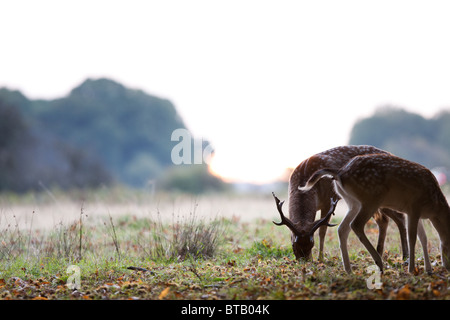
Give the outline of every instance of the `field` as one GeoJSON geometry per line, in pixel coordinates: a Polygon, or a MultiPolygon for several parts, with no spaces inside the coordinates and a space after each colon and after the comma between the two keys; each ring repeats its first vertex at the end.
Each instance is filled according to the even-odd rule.
{"type": "MultiPolygon", "coordinates": [[[[190,299],[202,300],[313,299],[449,299],[448,275],[441,265],[438,236],[429,222],[425,222],[434,274],[428,276],[424,271],[421,248],[419,240],[416,249],[417,268],[414,275],[408,273],[402,257],[399,237],[394,222],[390,223],[384,254],[385,271],[382,275],[373,268],[373,260],[352,232],[349,238],[350,257],[354,274],[347,275],[342,268],[336,228],[328,228],[324,261],[317,261],[318,236],[313,252],[314,262],[298,262],[293,257],[288,228],[274,226],[271,221],[279,219],[271,195],[212,195],[195,197],[179,195],[157,194],[152,195],[142,191],[112,189],[87,193],[64,194],[56,191],[22,196],[4,195],[0,196],[0,299],[82,300],[127,299],[181,300],[190,299]]],[[[378,231],[375,223],[371,220],[366,227],[366,233],[375,245],[378,231]]],[[[345,209],[345,204],[340,203],[333,221],[339,222],[345,209]]]]}

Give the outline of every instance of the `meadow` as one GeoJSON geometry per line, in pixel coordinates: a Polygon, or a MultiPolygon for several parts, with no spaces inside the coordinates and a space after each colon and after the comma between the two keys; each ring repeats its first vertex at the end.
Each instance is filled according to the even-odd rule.
{"type": "MultiPolygon", "coordinates": [[[[0,195],[0,299],[69,300],[141,299],[164,300],[197,300],[318,299],[322,300],[339,299],[446,299],[450,297],[448,272],[441,266],[438,235],[429,222],[425,222],[429,243],[429,251],[434,271],[432,275],[425,274],[420,244],[416,248],[417,267],[414,274],[409,274],[402,258],[400,240],[394,223],[390,222],[384,255],[385,272],[381,275],[374,267],[373,259],[352,232],[349,238],[349,249],[353,272],[350,276],[343,271],[336,228],[328,228],[324,261],[318,261],[318,236],[313,251],[314,261],[300,262],[295,260],[290,244],[290,235],[287,228],[274,226],[272,220],[280,221],[271,194],[214,194],[195,197],[178,194],[151,194],[145,191],[114,188],[88,192],[73,192],[69,194],[53,191],[23,195],[6,194],[0,195]]],[[[365,228],[372,243],[376,243],[378,231],[372,219],[365,228]]],[[[339,223],[345,210],[345,204],[340,201],[333,223],[339,223]]]]}

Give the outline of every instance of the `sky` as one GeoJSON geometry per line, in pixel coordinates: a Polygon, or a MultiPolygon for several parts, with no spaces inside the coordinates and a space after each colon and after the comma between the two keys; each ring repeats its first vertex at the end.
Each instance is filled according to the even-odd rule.
{"type": "Polygon", "coordinates": [[[52,99],[64,96],[87,78],[108,77],[125,85],[172,101],[188,127],[196,137],[209,140],[216,150],[210,168],[228,181],[265,183],[279,178],[288,167],[294,167],[313,154],[348,142],[351,129],[357,120],[371,115],[380,106],[393,105],[430,117],[440,110],[450,108],[450,1],[383,1],[306,1],[226,0],[103,1],[95,0],[39,1],[3,0],[0,4],[0,86],[19,90],[30,98],[52,99]]]}

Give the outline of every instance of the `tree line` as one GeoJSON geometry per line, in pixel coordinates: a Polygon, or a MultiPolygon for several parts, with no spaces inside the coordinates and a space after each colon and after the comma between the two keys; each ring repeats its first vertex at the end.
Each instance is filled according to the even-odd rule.
{"type": "Polygon", "coordinates": [[[391,152],[399,156],[419,163],[431,169],[438,167],[450,168],[450,110],[443,110],[430,118],[426,118],[420,115],[401,108],[390,106],[384,106],[377,109],[372,116],[358,120],[353,127],[350,135],[349,144],[369,144],[391,152]]]}
{"type": "Polygon", "coordinates": [[[130,89],[110,79],[88,79],[64,97],[50,100],[30,100],[20,92],[4,88],[0,89],[0,190],[10,190],[20,192],[44,187],[77,188],[93,188],[118,183],[142,188],[149,180],[158,181],[160,186],[169,189],[176,189],[178,184],[181,191],[202,192],[212,186],[221,185],[219,179],[210,175],[207,168],[191,168],[191,166],[182,166],[174,170],[171,158],[171,150],[174,144],[170,141],[173,130],[186,127],[175,107],[169,100],[150,95],[140,90],[130,89]],[[185,180],[200,180],[208,182],[203,188],[191,182],[191,191],[185,180]]]}

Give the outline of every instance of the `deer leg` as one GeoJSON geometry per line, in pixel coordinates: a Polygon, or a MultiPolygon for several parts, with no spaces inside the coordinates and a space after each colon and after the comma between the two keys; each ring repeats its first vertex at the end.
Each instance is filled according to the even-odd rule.
{"type": "Polygon", "coordinates": [[[419,218],[415,218],[419,215],[409,214],[407,218],[408,237],[409,245],[409,273],[413,273],[415,269],[415,247],[417,236],[418,222],[419,218]]]}
{"type": "Polygon", "coordinates": [[[450,272],[450,246],[449,239],[450,241],[449,233],[450,235],[449,228],[450,224],[446,218],[442,219],[442,217],[431,217],[430,220],[433,226],[438,233],[439,234],[441,259],[443,266],[450,272]]]}
{"type": "Polygon", "coordinates": [[[406,224],[406,215],[400,212],[393,210],[385,208],[384,207],[381,211],[381,212],[392,219],[396,224],[399,230],[402,249],[403,260],[406,261],[408,258],[408,250],[409,252],[408,245],[407,235],[406,224]]]}
{"type": "Polygon", "coordinates": [[[327,229],[327,227],[326,225],[319,227],[319,255],[318,259],[319,261],[323,261],[323,257],[324,241],[327,229]]]}
{"type": "Polygon", "coordinates": [[[379,210],[374,214],[374,218],[378,226],[379,232],[377,247],[377,251],[382,257],[384,250],[384,246],[389,222],[389,218],[385,215],[383,214],[381,210],[379,210]]]}
{"type": "Polygon", "coordinates": [[[369,252],[373,258],[376,264],[380,269],[381,272],[383,272],[383,265],[382,260],[380,255],[373,246],[365,234],[364,229],[366,222],[372,217],[373,213],[378,207],[372,208],[374,207],[362,207],[353,221],[352,220],[351,227],[352,229],[358,237],[359,239],[369,252]]]}
{"type": "MultiPolygon", "coordinates": [[[[326,233],[327,229],[327,225],[324,225],[319,228],[319,261],[323,261],[323,253],[325,238],[326,233]]],[[[328,203],[320,210],[321,212],[321,219],[325,218],[327,214],[331,207],[331,205],[332,204],[328,203]]],[[[327,222],[329,222],[330,218],[329,218],[327,222]]]]}
{"type": "Polygon", "coordinates": [[[425,269],[428,274],[432,274],[432,269],[428,253],[428,242],[426,233],[421,219],[419,219],[418,222],[418,236],[422,246],[424,259],[425,269]]]}
{"type": "Polygon", "coordinates": [[[359,206],[355,206],[351,204],[348,204],[349,210],[344,218],[341,222],[338,228],[339,241],[340,245],[341,255],[343,262],[344,269],[347,273],[351,273],[351,269],[347,245],[347,241],[350,230],[350,224],[353,220],[357,212],[358,212],[359,206]]]}

